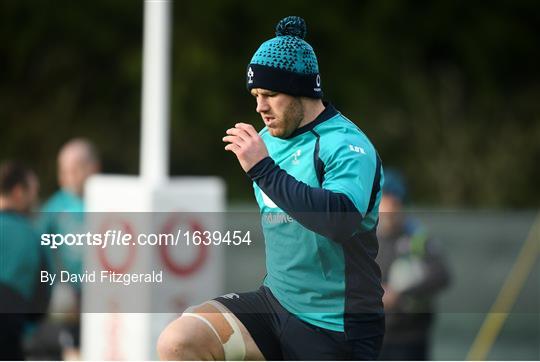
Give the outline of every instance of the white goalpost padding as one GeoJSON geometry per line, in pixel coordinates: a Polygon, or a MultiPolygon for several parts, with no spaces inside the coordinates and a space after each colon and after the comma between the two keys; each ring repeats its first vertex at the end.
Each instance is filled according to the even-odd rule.
{"type": "MultiPolygon", "coordinates": [[[[85,198],[89,228],[97,232],[104,228],[128,231],[134,234],[152,232],[159,233],[166,228],[177,227],[188,228],[194,225],[210,230],[219,230],[222,226],[218,215],[225,210],[225,184],[219,177],[181,177],[169,178],[169,93],[172,7],[170,0],[146,0],[144,6],[144,26],[141,152],[140,157],[140,176],[126,176],[98,175],[91,178],[86,185],[85,198]],[[153,212],[192,212],[189,220],[175,220],[154,218],[140,214],[153,212]]],[[[168,249],[169,258],[164,258],[163,250],[158,247],[146,247],[144,252],[89,249],[85,257],[85,270],[107,270],[114,264],[126,273],[135,273],[147,270],[163,270],[164,285],[160,286],[158,294],[151,286],[139,288],[130,288],[128,293],[119,293],[119,289],[90,282],[83,286],[82,299],[83,313],[82,320],[81,348],[83,360],[157,360],[155,344],[161,330],[182,308],[220,294],[223,288],[223,254],[221,248],[206,248],[204,262],[197,262],[199,248],[190,248],[184,256],[179,250],[168,249]],[[122,305],[134,300],[146,308],[130,313],[120,313],[122,305]],[[188,273],[177,273],[171,263],[183,265],[198,265],[188,273]],[[149,311],[164,312],[158,314],[149,311]]]]}

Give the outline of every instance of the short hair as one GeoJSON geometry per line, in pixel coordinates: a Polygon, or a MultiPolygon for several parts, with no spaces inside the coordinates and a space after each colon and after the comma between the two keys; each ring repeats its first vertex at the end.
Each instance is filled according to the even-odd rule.
{"type": "Polygon", "coordinates": [[[79,147],[84,149],[84,155],[87,161],[93,163],[99,163],[100,159],[100,156],[95,145],[86,138],[78,137],[70,140],[65,143],[61,148],[58,155],[59,157],[69,149],[79,147]]]}
{"type": "Polygon", "coordinates": [[[14,188],[18,185],[28,188],[30,181],[30,176],[33,175],[33,171],[22,163],[15,161],[6,161],[0,164],[0,195],[5,195],[11,193],[14,188]]]}

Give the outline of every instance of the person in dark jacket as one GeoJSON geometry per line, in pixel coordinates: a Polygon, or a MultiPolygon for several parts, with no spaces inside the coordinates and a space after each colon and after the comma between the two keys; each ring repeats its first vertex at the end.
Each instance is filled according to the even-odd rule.
{"type": "Polygon", "coordinates": [[[386,332],[379,360],[430,360],[429,349],[430,330],[433,323],[434,305],[434,297],[449,284],[449,272],[440,249],[423,226],[402,209],[406,198],[406,187],[401,175],[396,170],[386,170],[380,209],[380,221],[378,233],[380,247],[377,260],[381,268],[383,285],[385,292],[383,299],[386,317],[386,332]]]}

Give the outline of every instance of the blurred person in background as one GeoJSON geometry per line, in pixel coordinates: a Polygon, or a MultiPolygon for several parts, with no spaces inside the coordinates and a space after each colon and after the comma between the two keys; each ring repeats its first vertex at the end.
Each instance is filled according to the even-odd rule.
{"type": "MultiPolygon", "coordinates": [[[[63,145],[58,154],[57,163],[57,176],[60,189],[51,196],[42,206],[39,226],[41,233],[51,233],[60,234],[75,233],[84,227],[84,215],[85,207],[83,199],[85,183],[89,177],[100,171],[100,162],[95,146],[85,138],[74,138],[63,145]]],[[[50,309],[51,314],[47,323],[43,325],[37,338],[29,344],[29,349],[37,356],[46,356],[55,360],[62,356],[67,359],[78,359],[80,340],[80,285],[76,284],[61,283],[54,286],[50,309]]],[[[82,249],[61,244],[56,250],[50,250],[53,267],[53,272],[58,273],[64,269],[72,273],[81,273],[83,269],[83,258],[82,249]]]]}
{"type": "Polygon", "coordinates": [[[9,161],[0,164],[0,359],[15,360],[24,360],[23,345],[23,337],[30,323],[41,317],[46,310],[49,297],[49,289],[47,283],[40,283],[40,271],[47,269],[47,258],[40,245],[40,238],[29,218],[29,214],[36,201],[39,187],[38,179],[32,170],[17,162],[9,161]]]}
{"type": "MultiPolygon", "coordinates": [[[[49,233],[63,233],[72,232],[83,224],[85,210],[83,198],[85,181],[91,176],[99,172],[100,168],[100,162],[94,145],[86,139],[76,138],[69,141],[60,149],[57,160],[58,170],[57,176],[60,189],[50,197],[42,207],[42,219],[40,225],[43,231],[49,233]]],[[[80,272],[82,268],[82,256],[77,254],[78,248],[58,247],[58,255],[53,256],[58,270],[67,269],[74,272],[80,272]]]]}
{"type": "Polygon", "coordinates": [[[379,360],[430,360],[429,349],[430,330],[433,322],[434,307],[433,302],[434,297],[449,284],[449,273],[441,252],[423,227],[403,210],[407,192],[404,180],[398,170],[385,170],[385,179],[380,207],[380,221],[378,232],[380,247],[377,260],[381,268],[384,291],[383,301],[386,315],[386,332],[379,360]]]}

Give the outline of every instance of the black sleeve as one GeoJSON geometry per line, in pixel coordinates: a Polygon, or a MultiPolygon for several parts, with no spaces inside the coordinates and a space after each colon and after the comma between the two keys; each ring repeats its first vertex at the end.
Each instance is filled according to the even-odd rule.
{"type": "Polygon", "coordinates": [[[250,169],[247,174],[275,204],[305,227],[336,242],[342,242],[351,238],[358,230],[363,217],[349,198],[343,194],[334,192],[321,188],[312,187],[296,179],[278,166],[271,157],[266,157],[250,169]]]}

